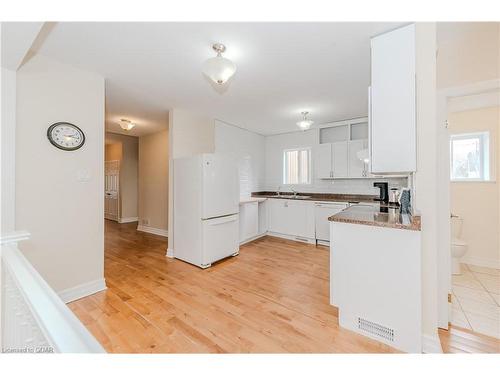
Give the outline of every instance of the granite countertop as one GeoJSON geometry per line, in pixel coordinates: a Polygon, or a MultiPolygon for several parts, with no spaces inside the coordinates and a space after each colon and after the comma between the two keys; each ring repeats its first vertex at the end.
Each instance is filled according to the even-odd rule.
{"type": "MultiPolygon", "coordinates": [[[[373,199],[377,196],[371,195],[340,194],[314,193],[298,193],[297,196],[306,196],[309,198],[303,199],[297,199],[303,201],[317,201],[334,202],[357,203],[371,203],[376,204],[381,203],[373,199]]],[[[282,192],[278,198],[277,193],[278,192],[265,191],[261,192],[255,192],[250,195],[254,198],[262,198],[285,199],[293,199],[293,194],[288,192],[284,193],[282,192]]]]}
{"type": "Polygon", "coordinates": [[[402,229],[420,231],[421,229],[420,220],[420,216],[412,216],[408,214],[400,214],[399,208],[385,207],[379,207],[367,205],[355,205],[349,207],[338,213],[330,217],[328,221],[365,225],[402,229]]]}

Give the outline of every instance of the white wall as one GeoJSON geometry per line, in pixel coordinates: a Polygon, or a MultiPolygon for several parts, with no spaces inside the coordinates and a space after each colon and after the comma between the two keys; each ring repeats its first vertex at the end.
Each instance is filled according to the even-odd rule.
{"type": "Polygon", "coordinates": [[[460,216],[463,221],[462,225],[461,238],[468,243],[468,249],[463,262],[483,266],[500,268],[499,227],[499,211],[491,208],[499,206],[499,186],[497,178],[499,118],[500,112],[498,107],[490,107],[466,111],[451,113],[448,119],[450,134],[454,134],[489,131],[490,135],[490,170],[491,182],[451,182],[450,186],[451,204],[451,211],[460,216]]]}
{"type": "Polygon", "coordinates": [[[482,81],[486,81],[498,78],[500,59],[500,22],[439,22],[437,28],[438,44],[437,86],[441,88],[456,87],[482,81]]]}
{"type": "Polygon", "coordinates": [[[169,139],[168,130],[158,132],[139,137],[139,225],[155,229],[166,232],[168,228],[168,185],[169,173],[168,169],[169,159],[169,139]]]}
{"type": "Polygon", "coordinates": [[[214,120],[182,109],[174,109],[169,112],[169,128],[171,124],[170,134],[172,139],[171,158],[177,158],[186,157],[202,153],[211,153],[215,151],[215,140],[214,136],[215,128],[214,120]]]}
{"type": "MultiPolygon", "coordinates": [[[[327,193],[350,194],[367,194],[374,195],[378,194],[378,189],[373,187],[374,179],[348,179],[324,180],[316,177],[315,158],[315,147],[319,145],[319,129],[312,129],[304,132],[295,132],[276,135],[265,137],[265,165],[266,169],[265,178],[265,190],[276,191],[279,186],[281,186],[282,191],[288,191],[293,188],[301,192],[314,192],[327,193]],[[283,185],[283,150],[296,147],[311,147],[311,162],[313,174],[311,184],[307,185],[283,185]]],[[[391,187],[398,187],[407,186],[407,178],[385,178],[376,180],[387,181],[391,187]]]]}
{"type": "Polygon", "coordinates": [[[250,131],[245,130],[229,124],[216,120],[215,123],[215,151],[231,154],[238,162],[240,182],[240,197],[248,197],[254,192],[263,190],[265,186],[265,169],[266,165],[265,152],[265,137],[250,131]]]}
{"type": "Polygon", "coordinates": [[[438,129],[436,125],[436,23],[416,23],[416,60],[417,94],[417,171],[414,176],[414,188],[415,196],[414,207],[417,212],[421,214],[422,220],[421,240],[422,244],[422,326],[424,337],[424,346],[425,351],[440,350],[439,338],[437,334],[437,310],[438,293],[437,268],[438,251],[437,220],[439,216],[437,195],[438,189],[437,145],[438,129]]]}
{"type": "Polygon", "coordinates": [[[15,194],[15,135],[16,111],[16,71],[1,68],[1,128],[0,132],[1,142],[1,204],[0,209],[1,213],[0,224],[1,229],[0,233],[4,234],[14,231],[15,227],[15,202],[14,198],[15,194]]]}
{"type": "Polygon", "coordinates": [[[29,231],[32,236],[30,240],[20,244],[21,250],[54,290],[67,292],[78,286],[88,283],[95,288],[104,287],[104,221],[103,217],[104,203],[103,197],[104,157],[104,79],[96,74],[82,71],[36,54],[18,70],[17,79],[16,175],[16,228],[29,231]],[[85,133],[86,143],[80,150],[69,152],[59,150],[49,143],[46,133],[49,126],[57,121],[67,121],[78,125],[85,133]]]}

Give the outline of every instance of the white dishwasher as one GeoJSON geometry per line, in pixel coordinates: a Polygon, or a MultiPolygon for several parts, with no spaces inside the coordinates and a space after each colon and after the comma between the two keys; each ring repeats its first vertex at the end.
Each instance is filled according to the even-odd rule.
{"type": "Polygon", "coordinates": [[[330,224],[328,220],[329,217],[339,212],[348,207],[348,203],[332,202],[315,202],[315,225],[316,241],[325,243],[330,241],[330,224]]]}

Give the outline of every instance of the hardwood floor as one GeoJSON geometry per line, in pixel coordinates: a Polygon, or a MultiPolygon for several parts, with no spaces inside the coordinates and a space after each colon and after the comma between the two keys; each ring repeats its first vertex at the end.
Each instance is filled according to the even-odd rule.
{"type": "MultiPolygon", "coordinates": [[[[396,352],[392,348],[339,327],[336,308],[329,305],[329,253],[327,248],[267,237],[242,246],[239,256],[219,262],[211,268],[203,270],[183,262],[165,258],[167,239],[134,230],[137,224],[121,224],[106,220],[105,269],[107,290],[71,303],[70,307],[108,352],[141,353],[190,353],[197,352],[220,353],[265,353],[288,352],[298,353],[377,352],[396,352]]],[[[439,333],[446,351],[474,351],[491,352],[496,342],[475,334],[454,329],[439,333]]]]}

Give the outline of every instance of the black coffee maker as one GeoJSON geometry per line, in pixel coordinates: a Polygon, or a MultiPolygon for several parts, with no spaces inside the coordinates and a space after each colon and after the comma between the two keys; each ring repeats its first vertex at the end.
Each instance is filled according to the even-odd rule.
{"type": "Polygon", "coordinates": [[[389,201],[388,184],[387,182],[374,182],[373,186],[378,188],[380,189],[379,193],[379,197],[374,199],[374,200],[379,201],[386,203],[390,202],[389,201]]]}

